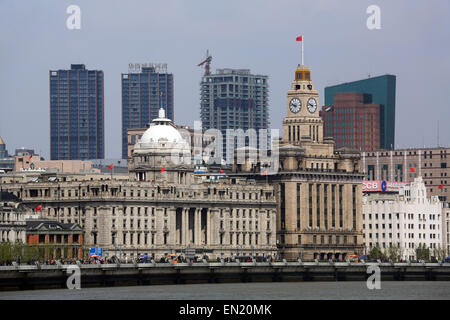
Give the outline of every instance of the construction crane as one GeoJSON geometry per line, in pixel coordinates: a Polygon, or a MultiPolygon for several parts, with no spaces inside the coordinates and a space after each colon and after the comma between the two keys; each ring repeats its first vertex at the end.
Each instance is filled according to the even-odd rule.
{"type": "Polygon", "coordinates": [[[209,54],[209,50],[207,50],[206,54],[206,58],[200,63],[197,65],[200,66],[205,65],[205,72],[204,74],[205,76],[210,75],[210,65],[212,60],[212,56],[210,55],[209,54]]]}

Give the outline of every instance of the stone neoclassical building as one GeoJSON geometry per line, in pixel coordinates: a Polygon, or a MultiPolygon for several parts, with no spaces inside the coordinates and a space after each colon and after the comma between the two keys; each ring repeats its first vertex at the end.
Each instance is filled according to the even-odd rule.
{"type": "Polygon", "coordinates": [[[318,104],[318,91],[314,89],[309,68],[300,64],[295,72],[295,78],[287,94],[287,115],[283,121],[283,138],[280,142],[279,153],[279,167],[272,171],[264,168],[265,164],[256,157],[245,156],[245,163],[234,162],[233,171],[235,176],[251,178],[264,184],[268,182],[274,186],[277,200],[277,246],[281,257],[292,259],[346,259],[351,253],[362,254],[364,246],[362,227],[362,193],[361,184],[363,177],[359,167],[360,153],[343,149],[335,151],[333,138],[323,137],[323,122],[319,115],[318,104]]]}
{"type": "Polygon", "coordinates": [[[191,162],[190,147],[183,139],[171,121],[164,116],[164,111],[160,110],[159,118],[155,119],[135,146],[129,162],[129,175],[119,175],[95,173],[41,173],[25,172],[0,175],[0,187],[18,197],[31,210],[41,204],[43,217],[66,223],[76,223],[84,228],[84,248],[96,247],[103,248],[104,256],[111,257],[133,258],[145,253],[156,258],[172,253],[183,254],[187,248],[194,249],[198,256],[206,255],[210,258],[250,255],[276,255],[276,199],[273,187],[267,184],[256,184],[253,179],[229,177],[223,174],[194,174],[194,167],[191,162]]]}

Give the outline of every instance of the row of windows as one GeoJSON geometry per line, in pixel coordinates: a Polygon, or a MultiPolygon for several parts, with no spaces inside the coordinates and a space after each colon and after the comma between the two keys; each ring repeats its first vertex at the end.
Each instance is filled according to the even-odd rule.
{"type": "MultiPolygon", "coordinates": [[[[369,239],[376,238],[376,239],[380,238],[380,236],[381,234],[381,238],[385,239],[386,237],[386,233],[380,233],[382,234],[376,233],[368,233],[368,237],[369,239]]],[[[415,233],[404,233],[404,238],[413,239],[414,239],[414,237],[415,233]]],[[[417,233],[419,239],[426,239],[426,234],[424,233],[417,233]]],[[[429,239],[436,239],[436,234],[429,234],[429,239]]],[[[388,233],[388,238],[391,239],[392,239],[393,235],[392,233],[388,233]]],[[[397,233],[397,239],[400,239],[400,233],[397,233]]],[[[363,238],[366,238],[366,234],[363,234],[363,238]]],[[[439,234],[437,238],[439,239],[439,234]]]]}

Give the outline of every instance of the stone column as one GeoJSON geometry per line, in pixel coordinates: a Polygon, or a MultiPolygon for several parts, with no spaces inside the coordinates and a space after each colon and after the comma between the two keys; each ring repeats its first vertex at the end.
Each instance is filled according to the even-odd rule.
{"type": "Polygon", "coordinates": [[[189,208],[185,209],[184,210],[184,231],[185,229],[184,238],[184,243],[185,245],[189,245],[190,243],[189,223],[189,208]]]}
{"type": "Polygon", "coordinates": [[[169,232],[167,238],[167,245],[172,246],[176,245],[176,213],[175,208],[169,207],[167,209],[167,227],[169,232]]]}
{"type": "Polygon", "coordinates": [[[97,243],[99,247],[111,246],[111,228],[112,222],[110,214],[110,208],[108,207],[99,207],[98,209],[97,222],[97,227],[98,231],[97,238],[97,243]]]}
{"type": "Polygon", "coordinates": [[[194,218],[195,224],[194,222],[195,228],[195,239],[194,243],[197,245],[201,245],[201,209],[196,209],[195,212],[195,220],[194,218]]]}
{"type": "Polygon", "coordinates": [[[181,240],[180,238],[181,245],[186,245],[187,243],[187,237],[186,237],[188,229],[186,223],[187,221],[186,216],[187,214],[186,209],[183,208],[182,210],[181,219],[181,240]]]}
{"type": "Polygon", "coordinates": [[[207,221],[206,228],[206,243],[209,247],[212,243],[211,231],[212,227],[212,219],[213,211],[209,209],[207,211],[206,223],[207,221]]]}

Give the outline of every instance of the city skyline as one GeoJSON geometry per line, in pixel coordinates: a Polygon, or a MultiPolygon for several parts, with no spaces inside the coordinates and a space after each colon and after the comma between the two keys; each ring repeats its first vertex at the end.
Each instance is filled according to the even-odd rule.
{"type": "MultiPolygon", "coordinates": [[[[1,52],[2,72],[0,76],[1,98],[0,136],[5,140],[9,153],[20,147],[33,148],[46,158],[50,159],[48,97],[48,71],[65,67],[71,64],[81,63],[105,73],[105,158],[120,158],[121,91],[120,86],[120,74],[126,72],[129,63],[166,62],[175,79],[175,123],[189,125],[200,118],[200,97],[197,88],[204,70],[196,65],[202,60],[206,49],[213,55],[212,71],[222,68],[247,68],[258,74],[268,74],[271,85],[269,89],[269,116],[272,128],[280,129],[286,88],[292,77],[290,70],[300,62],[300,47],[294,38],[303,34],[305,43],[305,64],[313,70],[313,78],[321,95],[325,86],[386,74],[397,75],[396,120],[396,147],[437,146],[437,126],[439,119],[449,118],[445,76],[450,70],[450,60],[445,54],[447,44],[442,41],[449,32],[449,23],[444,16],[449,4],[443,1],[433,7],[404,1],[393,3],[378,1],[381,11],[381,30],[369,30],[366,26],[368,1],[347,2],[344,6],[327,1],[307,2],[258,3],[258,14],[254,14],[255,2],[201,3],[193,5],[175,1],[168,4],[135,2],[124,8],[118,3],[77,1],[82,13],[81,31],[66,29],[66,8],[72,3],[63,1],[55,5],[48,2],[33,4],[2,2],[0,14],[2,27],[0,34],[7,49],[1,52]],[[420,74],[427,74],[426,82],[421,80],[420,74]],[[20,14],[24,18],[19,21],[13,18],[20,14]]],[[[449,146],[450,130],[440,119],[439,145],[449,146]]],[[[325,102],[320,98],[319,107],[325,102]]]]}

